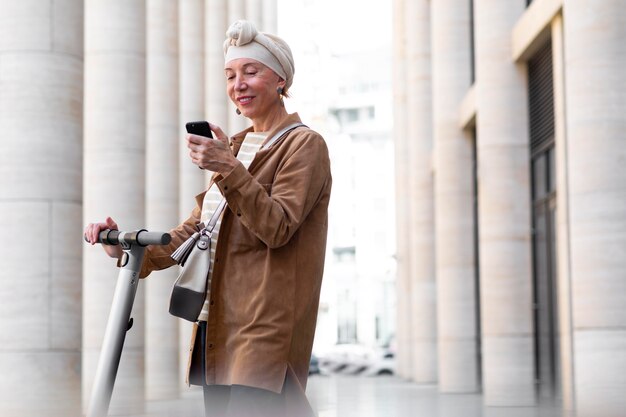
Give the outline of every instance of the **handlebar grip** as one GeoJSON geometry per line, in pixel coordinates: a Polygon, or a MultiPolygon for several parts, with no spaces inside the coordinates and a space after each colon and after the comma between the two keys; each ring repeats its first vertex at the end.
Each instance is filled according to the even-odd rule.
{"type": "MultiPolygon", "coordinates": [[[[171,236],[165,232],[150,232],[143,229],[130,232],[121,232],[117,230],[106,229],[99,232],[97,243],[100,243],[106,245],[116,245],[120,243],[133,244],[137,244],[141,246],[156,245],[168,245],[171,241],[171,236]]],[[[87,241],[86,235],[85,240],[87,241]]]]}
{"type": "Polygon", "coordinates": [[[119,244],[119,235],[122,233],[117,230],[107,229],[101,231],[98,236],[98,243],[104,244],[107,245],[115,245],[119,244]]]}
{"type": "Polygon", "coordinates": [[[171,237],[169,233],[163,232],[151,232],[142,230],[137,233],[137,243],[143,246],[154,245],[168,245],[171,241],[171,237]]]}

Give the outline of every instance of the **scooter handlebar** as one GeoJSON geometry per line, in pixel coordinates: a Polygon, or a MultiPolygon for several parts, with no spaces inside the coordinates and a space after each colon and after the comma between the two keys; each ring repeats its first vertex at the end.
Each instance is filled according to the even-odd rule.
{"type": "MultiPolygon", "coordinates": [[[[101,230],[98,236],[98,243],[109,245],[116,245],[121,243],[132,244],[137,244],[141,246],[156,245],[168,245],[171,241],[171,237],[169,233],[163,232],[150,232],[144,229],[130,232],[126,232],[109,229],[101,230]]],[[[87,240],[86,235],[84,240],[87,240]]]]}

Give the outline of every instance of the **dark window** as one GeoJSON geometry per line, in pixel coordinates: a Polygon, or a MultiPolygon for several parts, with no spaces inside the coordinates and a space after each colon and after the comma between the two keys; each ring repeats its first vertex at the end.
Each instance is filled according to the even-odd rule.
{"type": "Polygon", "coordinates": [[[550,156],[554,152],[550,150],[542,153],[534,158],[532,165],[533,187],[533,263],[534,305],[536,364],[536,376],[539,395],[544,398],[552,398],[557,394],[559,387],[559,351],[556,282],[556,194],[555,190],[549,191],[548,184],[552,182],[549,174],[554,171],[550,168],[551,163],[550,156]]]}
{"type": "Polygon", "coordinates": [[[529,124],[531,156],[531,187],[533,239],[533,270],[535,341],[535,372],[539,397],[550,398],[556,396],[559,390],[559,351],[556,282],[556,174],[554,152],[554,112],[552,55],[551,42],[547,42],[528,62],[529,124]]]}
{"type": "Polygon", "coordinates": [[[542,152],[547,147],[553,146],[554,136],[554,115],[552,50],[551,46],[551,42],[547,42],[528,63],[528,72],[529,114],[531,148],[533,155],[542,152]]]}
{"type": "Polygon", "coordinates": [[[479,386],[482,382],[482,348],[481,333],[480,284],[480,273],[479,252],[480,248],[479,241],[479,216],[478,211],[479,207],[478,180],[478,164],[477,141],[477,131],[475,126],[472,131],[473,141],[472,148],[473,170],[472,168],[473,186],[473,207],[474,227],[473,234],[474,244],[475,252],[474,250],[475,274],[474,278],[475,284],[476,316],[477,335],[478,375],[478,380],[479,386]]]}
{"type": "Polygon", "coordinates": [[[344,112],[345,116],[345,120],[349,122],[353,122],[357,120],[359,115],[358,109],[346,109],[344,112]]]}

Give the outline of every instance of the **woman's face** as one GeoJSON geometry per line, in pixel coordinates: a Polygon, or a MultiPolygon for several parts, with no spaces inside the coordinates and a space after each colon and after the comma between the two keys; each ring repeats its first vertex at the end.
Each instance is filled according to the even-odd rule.
{"type": "Polygon", "coordinates": [[[266,66],[255,60],[247,58],[241,58],[230,61],[226,66],[225,71],[227,83],[227,92],[230,98],[244,116],[254,120],[263,119],[272,113],[280,103],[279,95],[276,89],[280,86],[284,86],[284,82],[276,73],[266,66]]]}

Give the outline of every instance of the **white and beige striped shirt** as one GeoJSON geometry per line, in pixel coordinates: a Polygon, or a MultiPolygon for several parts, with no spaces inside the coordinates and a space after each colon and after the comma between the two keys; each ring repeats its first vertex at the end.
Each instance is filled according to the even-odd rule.
{"type": "MultiPolygon", "coordinates": [[[[261,132],[248,132],[237,154],[237,158],[244,166],[247,170],[254,157],[267,137],[267,133],[261,132]]],[[[209,312],[209,303],[211,296],[210,292],[213,267],[215,257],[215,253],[223,211],[216,223],[212,233],[211,240],[210,261],[211,265],[207,285],[207,295],[201,312],[197,321],[207,321],[209,312]]],[[[213,185],[207,192],[203,202],[201,220],[206,224],[212,216],[214,212],[223,198],[217,186],[213,185]]]]}

